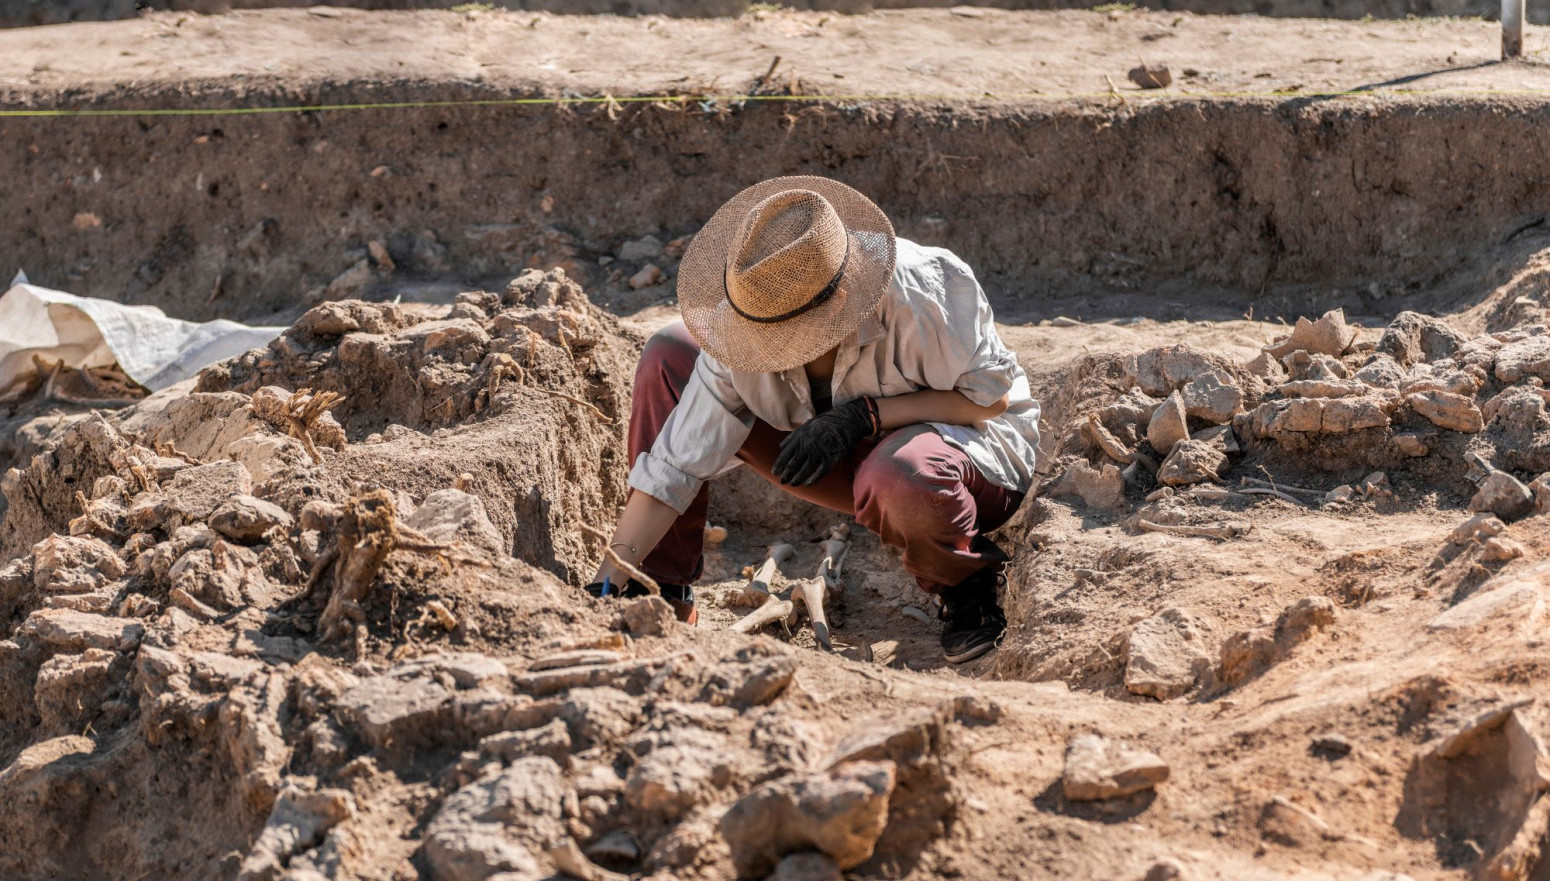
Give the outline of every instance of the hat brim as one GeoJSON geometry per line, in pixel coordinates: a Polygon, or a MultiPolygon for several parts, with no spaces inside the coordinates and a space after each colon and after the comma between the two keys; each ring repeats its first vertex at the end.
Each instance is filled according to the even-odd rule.
{"type": "Polygon", "coordinates": [[[681,312],[688,331],[706,352],[730,369],[761,373],[782,372],[809,363],[839,345],[875,310],[891,281],[896,253],[893,227],[881,209],[859,192],[837,181],[815,176],[793,176],[770,179],[746,188],[726,202],[694,237],[680,262],[677,284],[681,312]],[[836,294],[820,305],[793,318],[775,323],[756,322],[738,314],[726,297],[724,274],[730,246],[745,216],[758,202],[775,193],[791,189],[811,190],[828,199],[850,236],[850,252],[836,294]]]}

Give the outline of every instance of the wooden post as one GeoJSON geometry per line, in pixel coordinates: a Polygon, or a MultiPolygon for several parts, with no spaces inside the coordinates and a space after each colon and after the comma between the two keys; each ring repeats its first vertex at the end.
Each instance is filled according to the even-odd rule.
{"type": "Polygon", "coordinates": [[[1525,0],[1502,0],[1501,16],[1502,28],[1502,45],[1501,56],[1503,60],[1522,56],[1525,12],[1525,0]]]}

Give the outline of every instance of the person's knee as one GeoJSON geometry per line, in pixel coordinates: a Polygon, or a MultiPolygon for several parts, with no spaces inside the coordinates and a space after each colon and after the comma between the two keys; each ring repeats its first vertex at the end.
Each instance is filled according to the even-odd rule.
{"type": "Polygon", "coordinates": [[[905,506],[927,504],[944,489],[943,477],[928,465],[923,469],[921,463],[894,450],[881,447],[861,463],[856,472],[854,490],[858,509],[865,507],[899,510],[905,506]]]}
{"type": "Polygon", "coordinates": [[[681,376],[686,378],[692,371],[700,350],[682,321],[676,321],[658,330],[649,339],[643,348],[637,371],[637,381],[655,375],[681,376]]]}

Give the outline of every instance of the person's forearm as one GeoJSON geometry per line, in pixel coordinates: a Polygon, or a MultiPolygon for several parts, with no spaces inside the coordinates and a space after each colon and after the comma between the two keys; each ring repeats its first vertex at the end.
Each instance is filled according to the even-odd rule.
{"type": "MultiPolygon", "coordinates": [[[[678,515],[672,507],[642,492],[632,490],[611,539],[613,552],[626,563],[637,566],[654,548],[671,527],[678,515]]],[[[606,556],[593,579],[594,583],[602,581],[606,576],[613,584],[623,584],[628,578],[606,556]]]]}
{"type": "Polygon", "coordinates": [[[974,425],[996,417],[1006,411],[1008,404],[1007,396],[988,406],[977,405],[958,391],[924,390],[896,396],[878,399],[878,413],[884,429],[893,429],[917,423],[930,422],[957,425],[974,425]]]}

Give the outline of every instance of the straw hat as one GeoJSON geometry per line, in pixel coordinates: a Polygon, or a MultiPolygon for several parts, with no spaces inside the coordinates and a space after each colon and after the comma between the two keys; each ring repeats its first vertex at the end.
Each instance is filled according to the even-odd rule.
{"type": "Polygon", "coordinates": [[[692,240],[680,264],[677,287],[683,319],[692,336],[714,359],[735,370],[773,374],[804,365],[837,346],[873,312],[891,280],[895,258],[893,225],[873,202],[844,184],[821,177],[793,176],[770,179],[745,189],[724,204],[692,240]]]}

